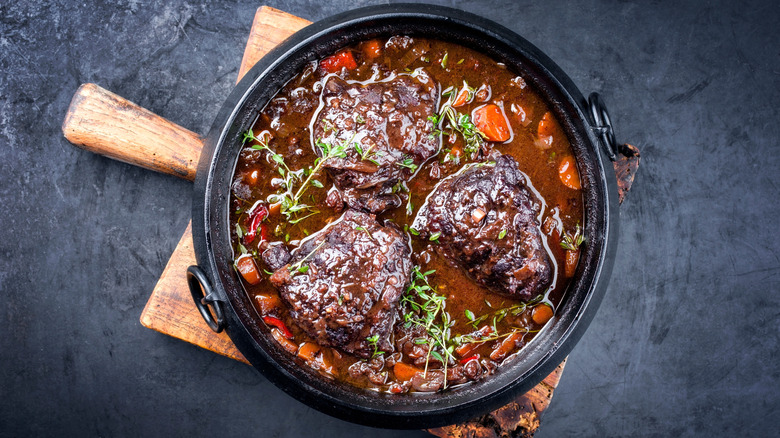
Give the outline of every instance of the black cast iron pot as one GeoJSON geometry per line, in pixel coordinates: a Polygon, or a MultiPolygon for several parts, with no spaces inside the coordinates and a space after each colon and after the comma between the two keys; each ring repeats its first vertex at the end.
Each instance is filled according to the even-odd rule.
{"type": "Polygon", "coordinates": [[[614,142],[607,114],[594,94],[588,103],[572,82],[557,65],[530,43],[509,30],[483,18],[457,10],[426,5],[389,5],[354,10],[321,21],[304,28],[263,58],[240,82],[223,105],[209,134],[198,166],[193,207],[193,234],[198,265],[190,268],[188,278],[195,302],[206,320],[215,331],[225,329],[242,354],[267,378],[289,394],[310,406],[341,419],[371,426],[393,428],[427,428],[456,423],[498,408],[535,386],[565,358],[591,321],[603,297],[611,271],[615,251],[618,222],[616,178],[610,162],[615,157],[614,142]],[[484,53],[520,74],[546,98],[569,138],[577,160],[582,183],[586,218],[583,231],[587,239],[576,273],[554,318],[522,351],[514,361],[499,368],[494,376],[459,389],[437,393],[392,395],[363,390],[326,379],[306,366],[302,366],[273,340],[244,290],[234,269],[229,229],[228,210],[231,180],[242,143],[242,133],[251,127],[258,113],[284,84],[303,69],[308,62],[330,55],[342,47],[361,40],[400,34],[435,38],[458,43],[484,53]]]}

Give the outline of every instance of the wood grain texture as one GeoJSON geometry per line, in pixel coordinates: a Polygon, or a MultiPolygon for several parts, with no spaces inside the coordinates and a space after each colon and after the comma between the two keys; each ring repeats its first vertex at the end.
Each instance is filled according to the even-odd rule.
{"type": "Polygon", "coordinates": [[[539,384],[526,393],[507,405],[485,415],[463,423],[435,429],[428,429],[427,432],[442,438],[492,438],[515,437],[531,437],[540,425],[540,419],[543,412],[549,405],[554,391],[560,380],[566,362],[565,360],[539,384]]]}
{"type": "Polygon", "coordinates": [[[311,23],[311,22],[268,6],[262,6],[256,12],[239,71],[238,80],[267,53],[294,33],[311,23]]]}
{"type": "Polygon", "coordinates": [[[233,344],[225,332],[217,334],[212,331],[204,321],[194,304],[187,285],[186,270],[188,266],[196,264],[193,246],[191,223],[189,224],[171,257],[141,315],[140,319],[143,326],[194,344],[201,347],[246,363],[248,362],[233,344]]]}
{"type": "Polygon", "coordinates": [[[62,127],[63,134],[71,143],[89,151],[138,166],[190,180],[194,180],[197,165],[203,145],[203,141],[200,136],[165,119],[121,97],[94,84],[88,83],[80,86],[75,94],[67,111],[62,127]]]}
{"type": "MultiPolygon", "coordinates": [[[[185,232],[157,284],[141,316],[141,323],[147,327],[243,362],[247,362],[224,333],[217,334],[210,330],[193,304],[186,281],[186,267],[196,263],[190,224],[185,232]]],[[[428,430],[432,434],[443,438],[480,437],[517,437],[532,436],[539,426],[540,417],[549,404],[564,367],[565,361],[542,382],[530,391],[506,406],[490,413],[461,424],[428,430]]],[[[269,7],[262,7],[257,10],[239,74],[239,80],[253,64],[280,42],[309,22],[269,7]]]]}
{"type": "MultiPolygon", "coordinates": [[[[172,336],[226,356],[248,363],[232,343],[226,333],[216,334],[207,325],[194,305],[186,281],[186,268],[196,263],[193,247],[192,231],[190,222],[153,291],[141,315],[141,323],[146,327],[172,336]]],[[[307,21],[264,5],[257,10],[244,54],[237,81],[261,58],[277,44],[311,22],[307,21]]]]}

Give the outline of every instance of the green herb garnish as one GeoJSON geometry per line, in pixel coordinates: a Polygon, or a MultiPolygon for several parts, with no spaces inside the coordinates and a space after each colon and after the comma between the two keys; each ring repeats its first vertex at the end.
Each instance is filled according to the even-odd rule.
{"type": "Polygon", "coordinates": [[[373,236],[371,234],[365,227],[361,226],[356,226],[354,229],[357,231],[362,231],[366,233],[371,240],[374,240],[373,236]]]}
{"type": "MultiPolygon", "coordinates": [[[[450,330],[454,323],[445,309],[446,305],[446,297],[438,294],[429,282],[428,277],[436,271],[432,270],[422,273],[419,266],[414,266],[412,274],[412,281],[401,300],[402,304],[406,306],[407,311],[403,314],[405,327],[419,326],[424,329],[428,337],[416,342],[421,345],[426,343],[428,347],[424,374],[426,376],[431,356],[444,364],[444,373],[446,377],[448,363],[455,360],[453,355],[454,347],[450,341],[450,330]]],[[[446,380],[444,385],[446,389],[446,380]]]]}
{"type": "Polygon", "coordinates": [[[397,165],[401,167],[409,169],[411,172],[415,172],[417,170],[418,166],[419,165],[415,164],[413,159],[409,157],[407,157],[400,161],[396,162],[397,165]]]}
{"type": "MultiPolygon", "coordinates": [[[[438,113],[427,118],[432,122],[434,127],[431,135],[438,135],[445,133],[450,136],[460,133],[463,137],[466,144],[463,152],[472,157],[482,146],[486,137],[474,124],[468,114],[459,113],[453,106],[458,94],[458,89],[454,87],[449,87],[441,96],[450,96],[441,106],[438,113]]],[[[445,157],[444,162],[449,161],[460,161],[450,153],[445,157]]],[[[464,80],[463,86],[472,95],[475,91],[464,80]]]]}
{"type": "Polygon", "coordinates": [[[585,242],[585,237],[581,233],[581,229],[579,224],[577,224],[575,231],[573,235],[569,233],[564,233],[560,246],[564,249],[573,251],[577,251],[581,245],[585,242]]]}
{"type": "Polygon", "coordinates": [[[378,156],[377,153],[371,154],[371,150],[375,144],[372,144],[367,150],[363,151],[362,147],[360,145],[358,141],[353,144],[356,151],[360,156],[361,160],[369,161],[378,166],[380,164],[371,156],[375,157],[378,156]]]}
{"type": "Polygon", "coordinates": [[[316,247],[303,258],[297,262],[289,266],[288,270],[294,274],[294,272],[306,273],[308,270],[308,265],[303,265],[304,262],[310,257],[327,242],[324,240],[316,247]],[[302,271],[301,269],[305,267],[302,271]]]}
{"type": "Polygon", "coordinates": [[[500,240],[504,239],[507,234],[507,229],[502,229],[498,236],[499,241],[500,240]]]}
{"type": "Polygon", "coordinates": [[[369,344],[369,346],[373,348],[373,350],[371,358],[373,358],[377,356],[385,353],[385,352],[378,349],[378,341],[379,339],[377,334],[374,335],[366,338],[369,344]]]}

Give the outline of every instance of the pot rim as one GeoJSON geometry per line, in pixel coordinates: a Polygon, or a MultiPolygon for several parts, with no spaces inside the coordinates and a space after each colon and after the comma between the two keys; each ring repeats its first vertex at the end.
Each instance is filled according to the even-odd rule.
{"type": "Polygon", "coordinates": [[[278,387],[299,400],[325,413],[349,421],[372,426],[413,429],[444,426],[496,409],[535,386],[563,360],[587,328],[604,295],[611,271],[616,247],[618,221],[616,181],[602,144],[594,133],[584,98],[572,81],[554,62],[529,42],[510,30],[484,18],[452,8],[417,4],[396,4],[360,8],[327,18],[302,29],[262,58],[245,76],[223,104],[207,137],[196,175],[193,208],[193,236],[197,261],[211,279],[217,300],[225,307],[227,333],[239,350],[257,369],[278,387]],[[442,393],[393,395],[376,393],[327,380],[307,367],[301,367],[265,334],[232,266],[232,249],[229,236],[228,203],[233,170],[238,157],[237,137],[253,124],[256,114],[301,67],[306,59],[319,59],[341,47],[376,35],[415,34],[410,30],[438,32],[431,38],[451,37],[459,44],[477,48],[515,68],[547,101],[569,137],[580,171],[586,215],[584,229],[588,242],[583,251],[577,271],[570,283],[553,322],[535,337],[512,362],[502,365],[495,374],[484,380],[442,393]]]}

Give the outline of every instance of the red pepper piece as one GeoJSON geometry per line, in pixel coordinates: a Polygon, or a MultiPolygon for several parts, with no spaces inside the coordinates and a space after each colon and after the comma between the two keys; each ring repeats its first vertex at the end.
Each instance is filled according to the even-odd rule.
{"type": "Polygon", "coordinates": [[[350,70],[357,68],[357,64],[351,51],[346,50],[324,59],[320,63],[321,68],[329,73],[335,73],[339,71],[344,67],[350,70]]]}
{"type": "Polygon", "coordinates": [[[278,328],[286,339],[292,339],[293,337],[291,332],[284,323],[284,322],[279,319],[275,317],[270,316],[266,316],[261,319],[270,326],[278,328]]]}
{"type": "Polygon", "coordinates": [[[260,228],[260,231],[261,241],[267,241],[268,239],[268,233],[267,229],[268,227],[264,224],[262,224],[260,228]]]}
{"type": "Polygon", "coordinates": [[[479,359],[479,355],[477,354],[475,354],[473,355],[460,360],[460,364],[465,364],[471,361],[472,360],[477,360],[479,359]]]}
{"type": "MultiPolygon", "coordinates": [[[[250,212],[249,219],[249,226],[248,230],[244,235],[244,243],[249,244],[253,242],[256,236],[257,230],[262,222],[269,214],[268,210],[264,205],[259,205],[250,212]]],[[[267,240],[267,231],[264,231],[261,227],[261,240],[267,240]]]]}

